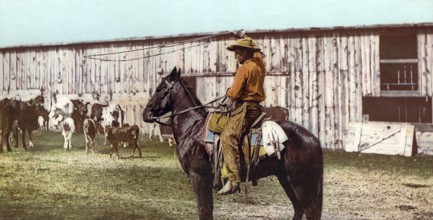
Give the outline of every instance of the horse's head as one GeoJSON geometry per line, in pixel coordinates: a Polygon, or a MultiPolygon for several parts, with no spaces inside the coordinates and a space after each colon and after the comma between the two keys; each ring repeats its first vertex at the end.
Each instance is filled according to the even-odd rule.
{"type": "Polygon", "coordinates": [[[155,118],[163,115],[171,111],[172,111],[171,101],[171,97],[172,91],[176,82],[180,80],[180,68],[178,71],[175,67],[168,76],[164,78],[160,84],[157,87],[155,92],[150,99],[145,108],[142,115],[143,117],[143,121],[148,122],[153,122],[156,120],[155,118]]]}

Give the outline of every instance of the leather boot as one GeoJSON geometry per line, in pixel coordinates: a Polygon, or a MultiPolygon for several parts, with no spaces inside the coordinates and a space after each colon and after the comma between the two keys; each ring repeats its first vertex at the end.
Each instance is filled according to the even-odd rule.
{"type": "Polygon", "coordinates": [[[226,195],[235,193],[237,190],[239,193],[240,189],[239,184],[240,183],[236,182],[227,181],[227,182],[219,192],[218,190],[218,194],[221,195],[226,195]]]}

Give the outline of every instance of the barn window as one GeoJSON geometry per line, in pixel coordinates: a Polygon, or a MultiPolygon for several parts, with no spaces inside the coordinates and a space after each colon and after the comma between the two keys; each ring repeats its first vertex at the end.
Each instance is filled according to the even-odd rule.
{"type": "Polygon", "coordinates": [[[369,121],[378,121],[397,122],[420,123],[432,123],[432,97],[363,97],[363,115],[367,116],[369,121]]]}
{"type": "Polygon", "coordinates": [[[412,123],[432,123],[432,97],[419,97],[419,91],[418,64],[417,37],[416,33],[388,33],[380,36],[380,77],[381,97],[363,97],[363,110],[364,119],[371,121],[403,122],[412,123]]]}
{"type": "Polygon", "coordinates": [[[400,94],[404,95],[411,94],[418,94],[418,70],[417,47],[417,38],[416,34],[397,34],[393,35],[380,35],[380,62],[381,84],[381,88],[382,94],[400,94]]]}

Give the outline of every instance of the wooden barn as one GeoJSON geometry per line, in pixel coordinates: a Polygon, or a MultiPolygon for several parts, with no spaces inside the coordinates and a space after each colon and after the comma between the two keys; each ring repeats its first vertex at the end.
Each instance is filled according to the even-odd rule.
{"type": "MultiPolygon", "coordinates": [[[[248,35],[256,39],[265,56],[267,74],[265,87],[267,96],[265,106],[281,106],[289,110],[289,119],[302,125],[314,133],[321,141],[323,148],[332,149],[345,149],[349,151],[366,151],[375,145],[402,146],[404,152],[395,154],[412,155],[417,152],[428,154],[433,152],[433,23],[297,29],[248,31],[248,35]],[[415,143],[418,149],[409,149],[415,143]]],[[[51,103],[52,94],[79,95],[84,98],[91,98],[94,93],[112,102],[119,102],[126,106],[126,122],[147,127],[142,121],[141,113],[150,95],[163,76],[176,66],[182,69],[183,75],[195,90],[200,100],[205,103],[223,95],[230,84],[236,68],[234,54],[225,48],[234,42],[234,37],[227,32],[127,39],[104,42],[85,42],[69,44],[23,46],[0,48],[0,93],[1,97],[23,94],[29,91],[36,93],[42,90],[48,108],[51,103]]]]}

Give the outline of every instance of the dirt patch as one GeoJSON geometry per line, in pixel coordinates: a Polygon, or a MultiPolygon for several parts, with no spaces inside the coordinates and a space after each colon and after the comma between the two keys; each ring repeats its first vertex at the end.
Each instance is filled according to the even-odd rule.
{"type": "MultiPolygon", "coordinates": [[[[74,148],[70,151],[63,151],[59,132],[35,135],[35,148],[26,152],[21,149],[14,149],[12,153],[6,152],[0,155],[0,219],[197,219],[195,201],[188,178],[183,172],[174,153],[174,148],[170,148],[167,143],[161,143],[145,139],[142,142],[143,158],[130,158],[131,149],[127,148],[120,149],[122,159],[109,159],[107,147],[103,146],[103,137],[98,135],[96,153],[87,155],[84,151],[84,138],[79,135],[74,136],[74,148]]],[[[433,219],[433,157],[419,157],[411,158],[353,154],[325,151],[324,196],[323,219],[433,219]]],[[[241,193],[225,196],[219,196],[214,193],[214,219],[291,219],[294,210],[275,177],[259,179],[259,185],[254,187],[249,184],[242,184],[241,193]],[[249,192],[246,198],[245,186],[249,192]]]]}

